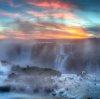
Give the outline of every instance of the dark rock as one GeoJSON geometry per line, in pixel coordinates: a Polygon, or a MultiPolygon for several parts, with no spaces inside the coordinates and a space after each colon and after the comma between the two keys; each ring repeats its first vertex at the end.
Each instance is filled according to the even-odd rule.
{"type": "Polygon", "coordinates": [[[38,87],[37,89],[36,87],[33,91],[34,93],[38,93],[39,91],[38,87]]]}
{"type": "Polygon", "coordinates": [[[58,71],[52,69],[46,68],[42,68],[33,66],[30,66],[26,67],[16,67],[12,69],[15,71],[11,71],[19,74],[30,74],[28,75],[32,74],[36,75],[34,74],[39,75],[46,75],[51,76],[49,75],[55,76],[53,75],[60,76],[62,74],[58,71]]]}
{"type": "Polygon", "coordinates": [[[56,96],[56,93],[52,93],[53,96],[56,96]]]}
{"type": "Polygon", "coordinates": [[[54,91],[53,90],[52,88],[46,88],[45,91],[46,93],[50,93],[54,91]]]}
{"type": "Polygon", "coordinates": [[[12,73],[8,75],[9,78],[13,78],[17,76],[16,75],[15,73],[12,73]]]}
{"type": "Polygon", "coordinates": [[[68,91],[70,89],[67,88],[64,90],[68,91]]]}
{"type": "Polygon", "coordinates": [[[88,97],[87,99],[92,99],[92,97],[88,97]]]}
{"type": "Polygon", "coordinates": [[[64,92],[65,91],[62,91],[58,94],[62,95],[64,92]]]}
{"type": "Polygon", "coordinates": [[[0,92],[10,92],[11,91],[11,87],[8,85],[6,86],[0,86],[0,92]]]}

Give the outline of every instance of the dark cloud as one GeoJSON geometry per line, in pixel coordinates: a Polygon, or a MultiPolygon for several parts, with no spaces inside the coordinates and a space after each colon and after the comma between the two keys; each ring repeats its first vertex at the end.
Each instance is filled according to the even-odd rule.
{"type": "Polygon", "coordinates": [[[100,34],[100,26],[97,26],[93,27],[87,28],[87,30],[96,34],[100,34]]]}
{"type": "Polygon", "coordinates": [[[45,22],[41,22],[40,19],[39,21],[37,17],[36,19],[37,21],[36,22],[32,22],[27,20],[20,19],[16,19],[13,23],[10,23],[14,25],[12,26],[14,29],[23,33],[28,33],[26,34],[31,33],[37,33],[37,31],[42,31],[40,32],[46,33],[48,31],[52,31],[51,28],[55,28],[59,26],[59,25],[51,23],[45,22]],[[51,29],[46,29],[49,28],[51,29]]]}
{"type": "Polygon", "coordinates": [[[100,11],[100,0],[62,0],[63,3],[69,3],[73,5],[77,6],[77,8],[82,10],[89,11],[100,11]]]}
{"type": "Polygon", "coordinates": [[[33,23],[29,22],[31,21],[17,19],[17,20],[14,21],[15,27],[16,29],[24,33],[32,33],[33,29],[34,31],[35,25],[34,27],[33,23]]]}

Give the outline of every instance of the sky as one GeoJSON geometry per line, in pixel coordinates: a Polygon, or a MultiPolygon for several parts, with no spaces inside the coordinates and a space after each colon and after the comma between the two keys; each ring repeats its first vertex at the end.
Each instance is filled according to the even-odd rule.
{"type": "Polygon", "coordinates": [[[24,40],[31,39],[81,39],[95,37],[99,37],[100,35],[100,0],[0,0],[0,39],[20,39],[24,40]]]}

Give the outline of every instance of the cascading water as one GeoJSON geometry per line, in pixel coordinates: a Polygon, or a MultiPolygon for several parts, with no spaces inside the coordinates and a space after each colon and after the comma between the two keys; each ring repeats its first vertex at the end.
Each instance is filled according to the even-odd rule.
{"type": "Polygon", "coordinates": [[[24,45],[20,48],[20,55],[19,55],[17,60],[14,61],[16,62],[12,62],[17,64],[21,65],[19,64],[24,65],[26,66],[27,65],[31,65],[33,62],[31,59],[32,46],[24,45]]]}
{"type": "Polygon", "coordinates": [[[67,72],[66,71],[65,65],[68,65],[66,64],[68,57],[69,56],[65,53],[64,49],[64,45],[62,44],[57,44],[56,49],[57,53],[56,51],[57,55],[55,61],[55,65],[56,69],[62,72],[63,73],[67,72]]]}
{"type": "MultiPolygon", "coordinates": [[[[94,97],[93,99],[95,99],[99,97],[100,91],[100,79],[97,75],[99,75],[100,71],[100,59],[99,61],[100,55],[98,46],[94,45],[98,43],[91,43],[91,47],[89,42],[88,47],[86,42],[77,43],[72,42],[68,44],[68,41],[67,43],[61,42],[52,42],[48,43],[44,42],[42,43],[37,41],[34,45],[33,43],[29,45],[25,43],[16,43],[12,44],[4,42],[6,43],[5,44],[0,42],[0,53],[0,60],[6,60],[11,64],[4,64],[0,63],[0,87],[5,87],[1,84],[8,84],[12,86],[13,88],[14,86],[19,89],[17,90],[16,88],[16,93],[9,92],[7,93],[12,95],[11,96],[17,97],[17,91],[19,96],[19,98],[25,96],[25,98],[23,99],[26,99],[25,91],[30,93],[34,91],[34,89],[36,93],[37,89],[40,89],[37,91],[43,92],[47,87],[46,92],[50,88],[54,88],[54,95],[60,96],[63,97],[72,97],[70,98],[77,97],[78,97],[74,99],[88,99],[86,98],[79,98],[79,97],[83,97],[88,95],[94,97]],[[72,72],[77,74],[64,74],[61,76],[56,75],[56,79],[54,74],[53,76],[53,72],[55,74],[56,71],[51,71],[53,69],[55,69],[63,73],[72,73],[71,70],[72,72]],[[41,68],[36,64],[34,64],[30,65],[31,62],[40,64],[41,68]],[[98,72],[98,73],[95,77],[92,71],[94,71],[98,72]],[[85,71],[81,73],[77,75],[78,71],[80,73],[83,69],[85,71]],[[12,69],[9,67],[14,67],[15,65],[16,69],[12,69]],[[91,73],[91,75],[87,75],[87,73],[91,73]],[[55,77],[51,80],[51,76],[55,77]],[[95,92],[96,94],[89,94],[93,92],[94,93],[95,92]],[[23,94],[20,94],[20,89],[23,94]],[[53,68],[51,69],[46,69],[46,68],[53,68]],[[85,72],[86,68],[88,72],[85,72]],[[39,68],[37,72],[37,67],[39,68]],[[50,74],[45,73],[50,72],[50,74]],[[84,93],[87,91],[89,93],[84,93]],[[54,87],[57,86],[57,89],[54,87]],[[16,66],[19,64],[17,68],[16,66]],[[28,64],[28,66],[24,65],[28,64]],[[22,67],[22,66],[26,66],[24,67],[22,67]],[[39,71],[43,70],[42,71],[42,72],[39,71]],[[7,50],[6,48],[7,45],[7,50]],[[86,48],[89,47],[91,48],[86,48]],[[33,67],[36,66],[35,68],[33,67]],[[25,69],[20,69],[23,68],[25,69]],[[10,71],[10,76],[9,74],[10,71]],[[54,85],[56,86],[51,86],[54,85]]],[[[51,98],[49,99],[55,99],[50,96],[51,98]]],[[[0,95],[4,95],[1,92],[0,95]]],[[[10,98],[8,99],[12,99],[14,98],[10,98]]],[[[27,99],[31,99],[33,98],[29,98],[27,99]]],[[[41,98],[39,99],[42,99],[42,95],[41,98]]],[[[31,95],[27,96],[30,97],[30,96],[31,95]]],[[[6,99],[8,98],[3,98],[6,99]]],[[[44,98],[47,99],[49,98],[44,98]]],[[[64,98],[59,98],[62,99],[64,98]]]]}
{"type": "Polygon", "coordinates": [[[85,70],[83,71],[91,72],[89,71],[95,72],[97,67],[99,68],[96,70],[100,69],[100,54],[99,49],[100,51],[99,43],[97,44],[98,41],[88,40],[80,41],[79,43],[72,41],[68,41],[67,40],[65,44],[64,42],[66,41],[53,41],[52,42],[47,40],[48,41],[39,41],[33,42],[35,41],[30,42],[30,44],[26,43],[27,42],[15,41],[4,41],[0,42],[0,60],[5,60],[8,62],[16,65],[25,66],[29,65],[30,66],[35,66],[45,68],[49,68],[56,69],[62,72],[62,73],[66,73],[67,70],[67,73],[75,73],[85,70]]]}

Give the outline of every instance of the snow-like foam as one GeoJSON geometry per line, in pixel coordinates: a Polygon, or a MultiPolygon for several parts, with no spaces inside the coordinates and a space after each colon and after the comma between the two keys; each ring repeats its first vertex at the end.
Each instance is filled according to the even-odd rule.
{"type": "Polygon", "coordinates": [[[0,62],[0,73],[6,74],[10,73],[11,69],[11,65],[6,63],[7,64],[0,62]]]}
{"type": "Polygon", "coordinates": [[[8,76],[11,70],[11,65],[7,63],[4,63],[0,61],[0,85],[4,84],[4,82],[7,78],[8,80],[8,76]]]}
{"type": "Polygon", "coordinates": [[[65,97],[69,99],[69,98],[78,99],[86,99],[90,98],[95,99],[100,99],[100,78],[95,75],[86,75],[82,77],[83,76],[78,76],[75,74],[62,74],[62,76],[60,77],[53,77],[54,83],[55,81],[56,88],[54,90],[53,94],[59,97],[65,97]]]}
{"type": "MultiPolygon", "coordinates": [[[[50,76],[50,79],[53,79],[53,83],[50,84],[55,84],[51,86],[54,86],[54,92],[52,92],[52,94],[57,96],[58,97],[64,97],[69,99],[73,98],[71,99],[88,99],[88,98],[92,99],[90,98],[95,99],[100,99],[100,77],[96,75],[90,74],[86,74],[84,71],[83,73],[79,75],[73,74],[63,74],[59,77],[53,77],[51,78],[50,76]]],[[[4,63],[0,62],[0,85],[4,84],[4,81],[8,79],[8,76],[10,72],[11,74],[11,69],[13,65],[6,63],[4,63]]],[[[12,86],[12,82],[11,80],[11,84],[12,86]]],[[[25,83],[24,81],[21,82],[25,83]]],[[[20,83],[19,83],[20,85],[22,84],[20,83]]],[[[32,84],[34,84],[33,82],[32,84]]],[[[44,84],[46,84],[45,82],[44,84]]]]}

